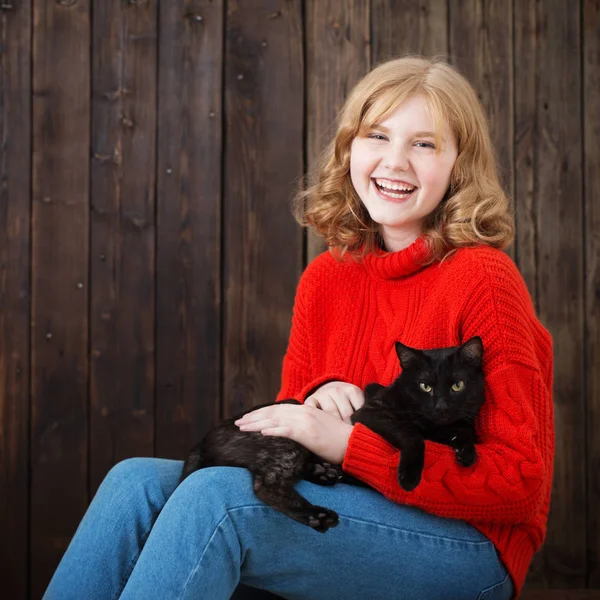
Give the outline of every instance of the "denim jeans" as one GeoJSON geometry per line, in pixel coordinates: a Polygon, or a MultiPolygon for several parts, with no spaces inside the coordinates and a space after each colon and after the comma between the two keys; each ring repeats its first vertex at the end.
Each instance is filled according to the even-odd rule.
{"type": "Polygon", "coordinates": [[[316,532],[265,505],[254,496],[250,473],[244,469],[225,467],[209,468],[195,472],[177,488],[182,462],[149,458],[133,458],[117,464],[106,476],[88,509],[45,594],[44,600],[106,600],[118,598],[125,600],[228,600],[240,582],[294,600],[406,600],[467,599],[506,600],[512,597],[513,585],[491,542],[473,527],[461,521],[441,518],[413,508],[392,503],[372,489],[340,484],[329,488],[303,481],[296,485],[299,492],[315,504],[336,510],[341,518],[338,525],[325,533],[316,532]]]}

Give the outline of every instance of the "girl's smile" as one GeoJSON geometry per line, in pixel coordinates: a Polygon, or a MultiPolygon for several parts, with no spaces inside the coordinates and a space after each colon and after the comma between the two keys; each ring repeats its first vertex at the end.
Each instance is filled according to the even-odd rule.
{"type": "Polygon", "coordinates": [[[399,181],[379,178],[379,179],[372,178],[372,181],[376,188],[377,193],[386,201],[401,202],[407,199],[417,190],[417,186],[411,184],[405,181],[399,181]]]}

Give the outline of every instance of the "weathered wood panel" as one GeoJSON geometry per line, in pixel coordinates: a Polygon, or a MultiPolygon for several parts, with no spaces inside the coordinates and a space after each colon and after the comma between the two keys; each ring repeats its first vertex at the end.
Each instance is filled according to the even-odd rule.
{"type": "Polygon", "coordinates": [[[33,125],[32,200],[31,423],[31,598],[40,598],[88,503],[87,479],[88,437],[88,256],[90,117],[90,1],[84,0],[76,3],[35,0],[33,17],[33,125]]]}
{"type": "Polygon", "coordinates": [[[427,57],[436,56],[448,59],[448,11],[447,0],[401,0],[394,2],[387,0],[371,0],[372,62],[373,66],[390,59],[397,58],[407,55],[419,55],[427,57]]]}
{"type": "MultiPolygon", "coordinates": [[[[515,253],[520,271],[526,283],[534,304],[537,309],[539,295],[536,275],[538,238],[540,234],[538,218],[539,212],[538,204],[540,200],[537,179],[538,152],[536,143],[538,138],[537,105],[537,79],[536,74],[538,59],[536,2],[525,2],[514,6],[514,52],[518,59],[514,73],[514,153],[515,159],[514,192],[516,227],[515,253]]],[[[543,553],[538,553],[534,557],[527,580],[527,587],[544,587],[545,557],[543,553]]]]}
{"type": "Polygon", "coordinates": [[[26,598],[29,542],[29,517],[28,510],[29,488],[28,474],[29,464],[29,383],[30,358],[29,354],[30,248],[31,107],[31,2],[24,1],[10,9],[0,10],[0,491],[0,585],[6,598],[26,598]]]}
{"type": "Polygon", "coordinates": [[[156,64],[157,29],[156,2],[124,3],[119,0],[108,0],[93,7],[92,158],[91,270],[90,457],[90,485],[93,494],[106,473],[115,462],[131,456],[154,454],[154,232],[156,105],[156,69],[146,67],[156,64]]]}
{"type": "MultiPolygon", "coordinates": [[[[307,166],[311,169],[319,154],[334,137],[336,129],[335,120],[348,94],[360,78],[369,70],[370,56],[369,5],[361,0],[306,0],[306,47],[307,77],[306,86],[307,150],[307,166]]],[[[308,231],[307,238],[307,263],[326,249],[323,240],[308,231]]]]}
{"type": "Polygon", "coordinates": [[[538,51],[536,1],[518,2],[514,8],[514,53],[519,61],[515,61],[514,78],[514,153],[515,159],[514,182],[515,213],[517,227],[515,245],[515,252],[520,271],[526,283],[534,304],[538,306],[538,289],[536,276],[537,262],[537,246],[539,234],[538,209],[539,193],[537,186],[537,170],[538,158],[537,147],[538,133],[537,110],[537,87],[538,51]]]}
{"type": "Polygon", "coordinates": [[[581,131],[580,14],[578,4],[555,1],[542,3],[515,2],[515,21],[518,25],[515,54],[519,57],[533,52],[535,59],[515,62],[517,140],[521,146],[517,156],[531,157],[530,171],[518,178],[517,204],[520,215],[529,210],[527,218],[534,221],[536,234],[525,238],[529,245],[518,248],[527,282],[535,296],[540,318],[550,329],[554,337],[556,448],[555,473],[547,542],[529,578],[530,585],[557,588],[580,588],[586,585],[586,541],[585,404],[583,280],[581,131]],[[524,115],[535,115],[535,128],[529,132],[524,115]]]}
{"type": "Polygon", "coordinates": [[[156,455],[182,459],[209,426],[217,422],[220,414],[221,342],[221,230],[223,1],[179,1],[161,5],[160,39],[158,150],[157,339],[156,455]]]}
{"type": "MultiPolygon", "coordinates": [[[[475,89],[484,108],[489,123],[491,136],[498,159],[499,172],[504,188],[511,199],[513,198],[513,149],[514,145],[513,134],[514,113],[513,108],[513,27],[512,0],[503,0],[492,2],[481,0],[469,0],[452,4],[449,23],[451,58],[453,64],[464,74],[475,89]]],[[[514,245],[508,249],[508,254],[514,257],[514,245]]]]}
{"type": "Polygon", "coordinates": [[[587,413],[587,532],[588,536],[587,553],[587,587],[600,589],[600,439],[598,435],[600,428],[600,172],[599,168],[600,160],[600,2],[596,0],[583,0],[582,60],[583,66],[583,84],[584,198],[584,229],[586,265],[585,273],[586,279],[585,311],[586,331],[585,345],[586,349],[585,362],[587,413]]]}
{"type": "Polygon", "coordinates": [[[225,298],[223,411],[230,416],[243,408],[274,399],[280,385],[281,362],[288,340],[295,287],[302,267],[302,236],[290,212],[290,201],[303,165],[303,74],[301,5],[299,1],[261,0],[250,4],[234,1],[229,1],[226,28],[226,74],[225,81],[227,134],[225,147],[224,216],[223,245],[225,298]]]}

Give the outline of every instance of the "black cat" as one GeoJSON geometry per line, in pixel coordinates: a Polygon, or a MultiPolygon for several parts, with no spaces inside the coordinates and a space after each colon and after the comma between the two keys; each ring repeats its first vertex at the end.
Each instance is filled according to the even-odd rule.
{"type": "MultiPolygon", "coordinates": [[[[352,415],[352,423],[362,423],[401,450],[398,478],[401,486],[408,491],[413,490],[420,481],[424,459],[424,440],[428,439],[453,446],[458,462],[468,467],[476,461],[474,420],[484,400],[484,390],[481,363],[483,349],[480,338],[475,337],[461,346],[430,350],[416,350],[397,342],[396,349],[402,368],[401,374],[388,388],[374,382],[365,388],[365,404],[352,415]]],[[[240,431],[234,423],[244,412],[213,428],[190,453],[184,464],[180,482],[196,470],[213,466],[245,467],[252,473],[255,494],[262,501],[299,522],[322,532],[338,524],[338,515],[332,510],[311,504],[293,488],[299,479],[305,479],[321,485],[333,485],[342,480],[347,483],[364,484],[342,472],[339,466],[329,464],[293,440],[240,431]]],[[[285,400],[281,402],[301,404],[295,400],[285,400]]]]}
{"type": "Polygon", "coordinates": [[[407,491],[413,491],[420,481],[424,463],[425,439],[451,446],[455,451],[457,461],[464,466],[471,466],[477,459],[475,447],[476,437],[474,421],[485,399],[482,366],[483,345],[480,337],[473,337],[461,346],[429,350],[417,350],[396,342],[396,350],[402,369],[400,376],[387,388],[377,383],[369,384],[365,389],[365,404],[352,415],[352,422],[361,423],[401,450],[398,477],[399,485],[407,491]]]}

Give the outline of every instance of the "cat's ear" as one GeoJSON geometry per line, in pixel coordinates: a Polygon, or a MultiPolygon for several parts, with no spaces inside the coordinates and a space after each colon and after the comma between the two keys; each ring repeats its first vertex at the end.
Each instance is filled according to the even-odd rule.
{"type": "Polygon", "coordinates": [[[400,362],[400,364],[403,370],[410,368],[414,364],[421,359],[421,355],[419,351],[404,345],[397,341],[395,344],[395,350],[400,362]]]}
{"type": "Polygon", "coordinates": [[[481,366],[483,353],[483,344],[481,339],[479,336],[475,336],[462,345],[459,352],[461,361],[479,367],[481,366]]]}

